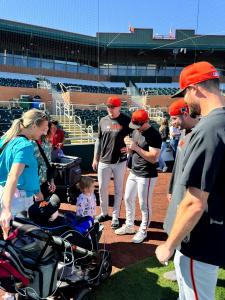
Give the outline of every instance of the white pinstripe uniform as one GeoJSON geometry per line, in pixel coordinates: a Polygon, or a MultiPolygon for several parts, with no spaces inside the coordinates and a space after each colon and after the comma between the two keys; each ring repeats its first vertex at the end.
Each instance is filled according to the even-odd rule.
{"type": "MultiPolygon", "coordinates": [[[[126,184],[125,194],[126,216],[126,226],[133,226],[135,218],[135,201],[137,194],[139,199],[139,203],[142,215],[142,221],[140,227],[141,230],[146,230],[150,223],[152,214],[151,201],[154,188],[157,178],[157,173],[155,164],[150,163],[138,154],[135,151],[132,155],[132,164],[131,171],[128,177],[126,184]]],[[[157,148],[160,149],[161,145],[161,139],[160,135],[153,127],[149,127],[148,129],[142,132],[135,130],[132,135],[134,142],[136,142],[139,147],[149,152],[149,147],[157,148]]]]}

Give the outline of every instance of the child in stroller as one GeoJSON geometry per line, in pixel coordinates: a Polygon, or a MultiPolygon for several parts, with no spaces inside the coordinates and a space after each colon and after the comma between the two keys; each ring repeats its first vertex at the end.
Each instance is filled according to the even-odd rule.
{"type": "MultiPolygon", "coordinates": [[[[29,212],[30,219],[20,218],[15,218],[15,220],[24,226],[33,226],[53,237],[54,243],[52,243],[52,250],[56,255],[58,268],[53,270],[53,264],[48,266],[51,274],[57,273],[58,282],[60,282],[60,286],[55,294],[52,285],[43,291],[39,284],[31,284],[32,289],[36,290],[36,294],[28,293],[29,299],[37,299],[36,295],[43,298],[47,297],[54,292],[54,296],[59,296],[65,299],[69,298],[78,299],[88,299],[91,290],[93,286],[97,286],[111,274],[112,266],[110,253],[104,249],[99,249],[98,240],[99,242],[99,223],[93,224],[93,218],[89,217],[80,218],[71,213],[60,215],[58,211],[60,203],[59,198],[54,194],[46,201],[35,203],[30,207],[29,212]],[[57,245],[60,240],[61,246],[57,245]]],[[[31,253],[36,248],[29,243],[16,248],[15,242],[12,247],[18,252],[18,256],[22,258],[21,250],[26,249],[25,254],[31,245],[33,247],[31,253]]],[[[43,278],[34,280],[36,282],[43,281],[45,271],[43,271],[43,278]]],[[[32,230],[26,230],[26,235],[32,234],[32,230]]],[[[38,271],[39,276],[42,272],[38,271]]],[[[49,285],[46,282],[44,286],[49,285]]],[[[45,268],[47,263],[45,262],[45,268]]]]}
{"type": "Polygon", "coordinates": [[[81,246],[89,250],[98,250],[98,242],[100,238],[102,231],[102,227],[99,226],[99,223],[95,223],[93,217],[87,215],[83,217],[72,212],[67,212],[63,215],[59,213],[60,201],[59,197],[55,194],[53,194],[44,201],[40,202],[35,202],[28,210],[29,217],[31,221],[40,226],[50,228],[54,231],[54,235],[59,235],[65,237],[66,233],[74,233],[68,237],[70,242],[81,246]]]}

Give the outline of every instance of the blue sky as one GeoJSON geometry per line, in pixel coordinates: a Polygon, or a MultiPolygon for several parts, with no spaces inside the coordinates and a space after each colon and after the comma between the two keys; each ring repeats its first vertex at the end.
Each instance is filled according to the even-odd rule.
{"type": "Polygon", "coordinates": [[[195,29],[198,34],[214,34],[225,35],[225,0],[157,0],[0,0],[0,18],[63,30],[73,32],[95,36],[97,31],[104,32],[128,32],[128,25],[130,24],[135,27],[140,28],[153,28],[155,34],[161,34],[165,35],[169,33],[170,28],[174,29],[195,29]]]}

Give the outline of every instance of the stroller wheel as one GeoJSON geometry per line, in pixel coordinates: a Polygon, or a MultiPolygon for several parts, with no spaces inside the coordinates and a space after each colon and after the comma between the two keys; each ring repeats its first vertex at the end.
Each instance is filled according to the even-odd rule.
{"type": "Polygon", "coordinates": [[[110,253],[108,251],[104,251],[103,254],[103,263],[101,271],[101,279],[99,280],[104,281],[111,275],[112,269],[112,262],[110,253]]]}
{"type": "Polygon", "coordinates": [[[77,293],[73,299],[76,300],[91,300],[91,293],[90,289],[86,288],[82,289],[78,294],[77,293]]]}
{"type": "Polygon", "coordinates": [[[96,282],[95,283],[96,286],[100,285],[103,282],[111,275],[112,269],[112,264],[111,255],[109,251],[105,250],[99,250],[99,259],[100,259],[98,268],[97,269],[98,274],[98,278],[96,282]]]}

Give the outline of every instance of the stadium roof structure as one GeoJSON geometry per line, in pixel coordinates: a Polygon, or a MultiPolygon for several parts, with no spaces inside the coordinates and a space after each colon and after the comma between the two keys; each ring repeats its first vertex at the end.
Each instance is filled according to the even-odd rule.
{"type": "Polygon", "coordinates": [[[163,50],[170,49],[177,49],[207,50],[211,49],[216,50],[225,50],[225,36],[219,35],[203,35],[195,34],[195,30],[177,29],[173,35],[163,36],[157,35],[153,35],[153,29],[133,28],[132,32],[126,33],[96,33],[96,37],[74,33],[48,28],[22,23],[1,19],[0,20],[0,33],[5,32],[28,36],[30,39],[34,38],[47,39],[68,43],[78,43],[82,45],[97,46],[105,48],[126,48],[130,49],[135,48],[150,49],[154,50],[159,49],[163,50]]]}

